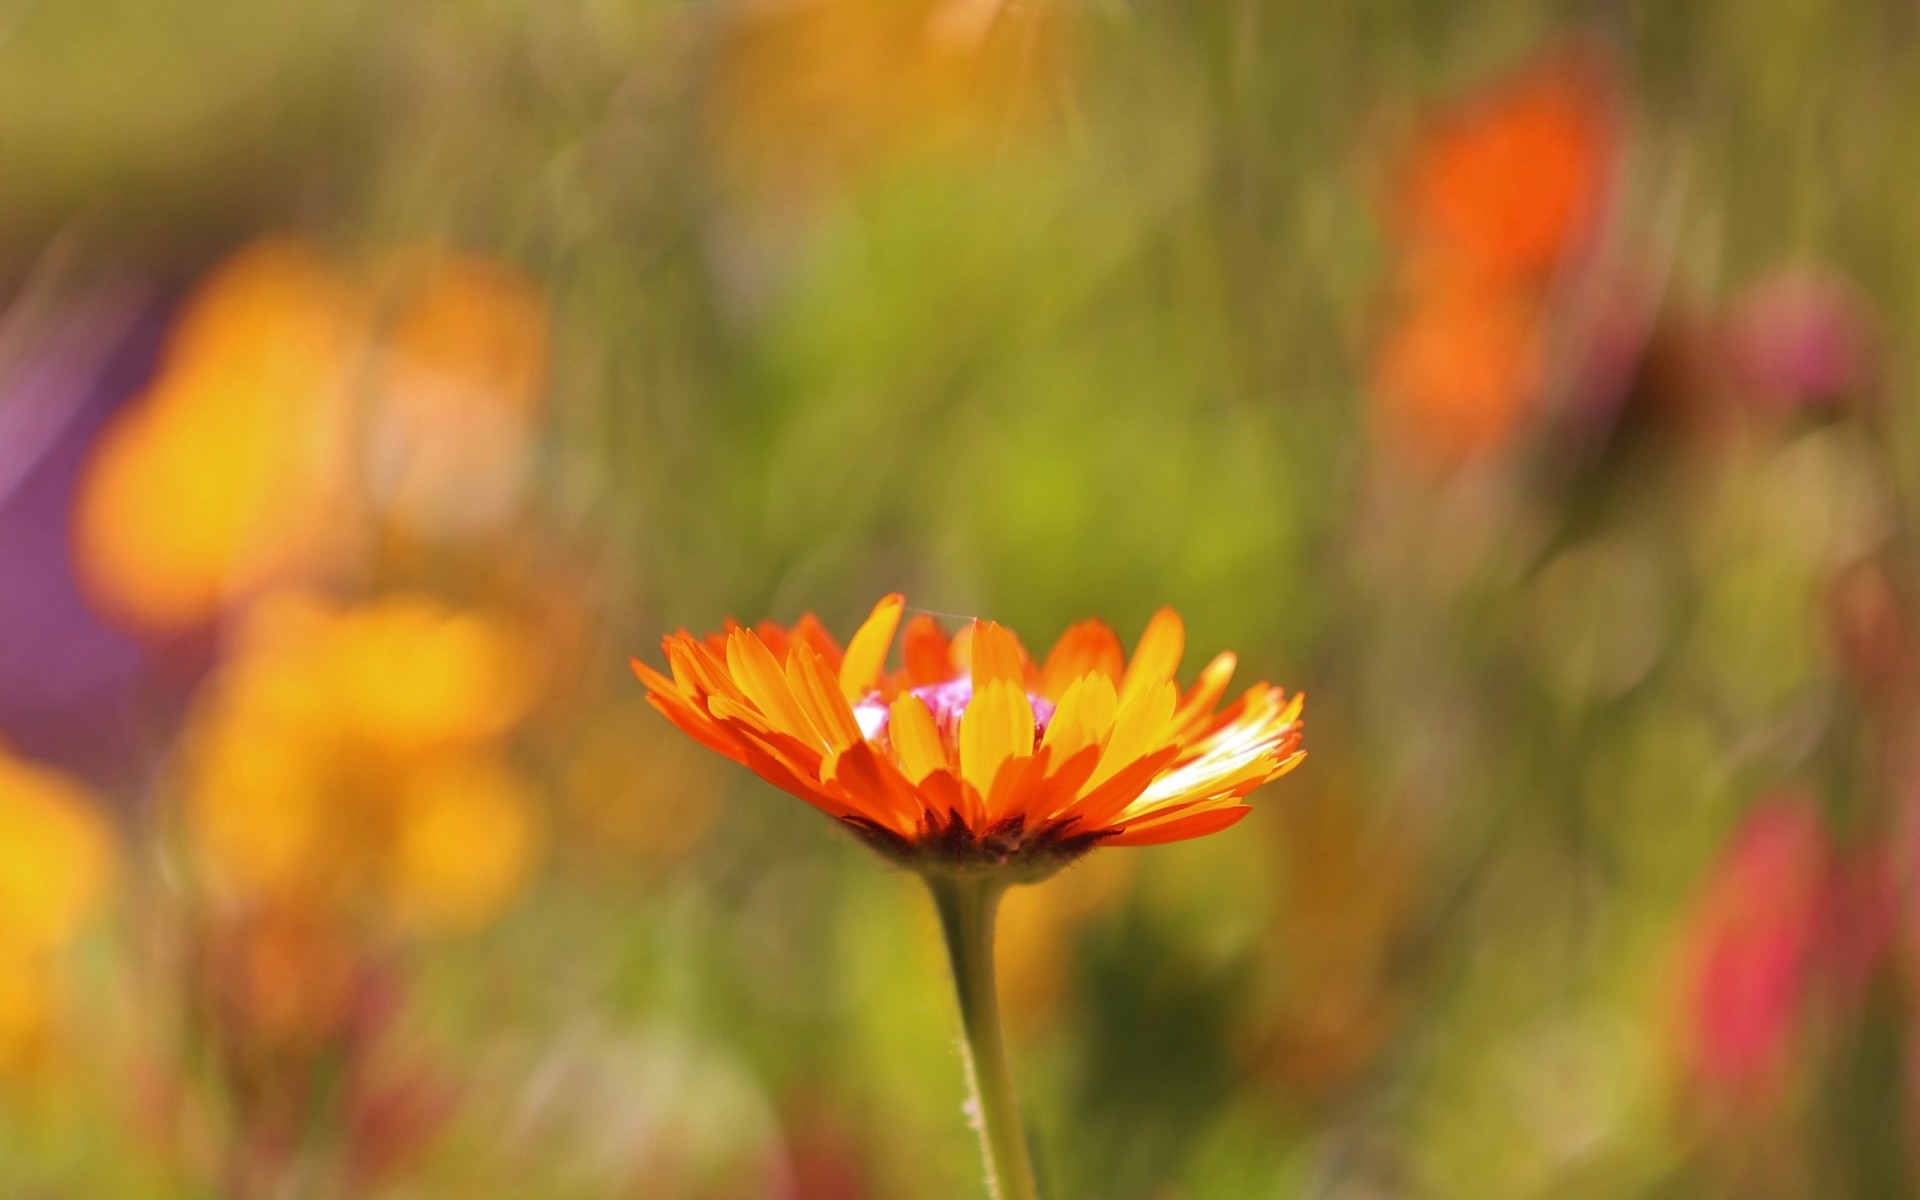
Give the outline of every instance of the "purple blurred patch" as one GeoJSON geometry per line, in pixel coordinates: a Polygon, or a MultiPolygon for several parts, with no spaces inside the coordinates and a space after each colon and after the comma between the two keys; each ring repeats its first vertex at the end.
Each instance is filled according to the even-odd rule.
{"type": "Polygon", "coordinates": [[[31,318],[18,310],[0,316],[0,331],[29,343],[16,365],[0,376],[0,631],[0,735],[27,757],[59,765],[111,790],[137,779],[141,746],[151,743],[178,703],[178,689],[157,686],[149,654],[133,638],[97,619],[80,594],[71,547],[70,518],[77,482],[94,438],[113,413],[140,390],[151,375],[165,331],[170,302],[154,288],[125,282],[97,289],[84,300],[28,331],[20,327],[31,318]]]}

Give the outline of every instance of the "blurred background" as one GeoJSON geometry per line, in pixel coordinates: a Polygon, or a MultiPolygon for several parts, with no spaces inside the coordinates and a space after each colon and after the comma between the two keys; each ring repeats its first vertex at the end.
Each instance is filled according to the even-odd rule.
{"type": "Polygon", "coordinates": [[[1309,692],[1311,760],[1230,834],[1152,851],[1109,850],[1008,902],[1001,981],[1041,1172],[1059,1198],[1905,1197],[1920,1180],[1920,632],[1914,326],[1920,315],[1920,11],[1909,0],[1264,4],[1249,0],[485,0],[449,3],[12,0],[0,5],[0,1192],[38,1199],[430,1197],[878,1200],[981,1196],[940,946],[919,889],[810,811],[684,740],[644,704],[625,664],[670,629],[816,613],[843,637],[885,590],[938,613],[994,616],[1044,646],[1073,618],[1103,615],[1130,641],[1163,602],[1185,614],[1195,664],[1231,647],[1248,674],[1309,692]]]}

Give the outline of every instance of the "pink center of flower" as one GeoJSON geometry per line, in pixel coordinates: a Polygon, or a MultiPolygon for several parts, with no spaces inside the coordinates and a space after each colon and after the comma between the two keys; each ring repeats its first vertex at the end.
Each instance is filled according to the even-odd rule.
{"type": "MultiPolygon", "coordinates": [[[[943,738],[949,741],[957,738],[961,717],[973,694],[971,679],[965,676],[945,682],[911,689],[911,693],[927,706],[943,738]]],[[[871,741],[883,735],[890,721],[890,705],[878,692],[871,692],[854,707],[854,716],[866,738],[871,741]]],[[[1054,703],[1029,691],[1028,699],[1034,713],[1036,744],[1043,735],[1054,713],[1054,703]]]]}

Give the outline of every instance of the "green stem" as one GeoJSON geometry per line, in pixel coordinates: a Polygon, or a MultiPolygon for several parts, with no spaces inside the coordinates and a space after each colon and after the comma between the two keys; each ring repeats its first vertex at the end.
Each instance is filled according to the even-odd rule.
{"type": "Polygon", "coordinates": [[[1039,1200],[1009,1069],[996,991],[993,950],[994,920],[1004,884],[988,876],[969,874],[926,875],[943,928],[958,997],[968,1080],[973,1092],[973,1117],[985,1161],[989,1196],[994,1200],[1039,1200]]]}

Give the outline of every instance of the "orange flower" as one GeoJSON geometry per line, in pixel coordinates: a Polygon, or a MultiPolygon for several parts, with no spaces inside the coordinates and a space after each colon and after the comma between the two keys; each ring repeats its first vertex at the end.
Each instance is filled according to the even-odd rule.
{"type": "Polygon", "coordinates": [[[1417,247],[1459,258],[1499,279],[1540,280],[1553,273],[1596,223],[1618,149],[1612,84],[1602,59],[1577,49],[1555,52],[1438,116],[1419,141],[1397,197],[1402,238],[1417,247]]]}
{"type": "Polygon", "coordinates": [[[901,595],[884,597],[844,649],[808,614],[791,628],[730,626],[702,640],[682,630],[663,641],[671,678],[636,661],[632,664],[657,708],[690,736],[850,826],[888,856],[919,867],[1008,867],[1030,877],[1041,877],[1097,845],[1147,845],[1201,836],[1231,826],[1248,811],[1241,797],[1300,762],[1301,700],[1263,682],[1217,712],[1237,660],[1230,652],[1217,656],[1183,696],[1174,679],[1185,641],[1182,621],[1171,609],[1156,614],[1128,662],[1113,631],[1096,619],[1071,626],[1041,665],[1031,660],[1013,634],[996,623],[977,623],[952,641],[931,616],[917,614],[905,627],[902,669],[884,667],[905,604],[901,595]]]}
{"type": "Polygon", "coordinates": [[[1377,350],[1374,385],[1385,437],[1399,443],[1409,458],[1441,468],[1492,453],[1507,443],[1524,422],[1544,377],[1541,329],[1534,309],[1497,291],[1490,293],[1465,288],[1422,295],[1385,333],[1377,350]]]}
{"type": "Polygon", "coordinates": [[[1622,137],[1608,59],[1583,45],[1547,53],[1515,74],[1445,109],[1421,130],[1397,179],[1393,201],[1395,256],[1393,314],[1376,350],[1375,390],[1387,437],[1418,462],[1444,470],[1492,455],[1514,440],[1543,402],[1550,337],[1562,319],[1552,285],[1579,260],[1599,228],[1620,162],[1622,137]]]}

